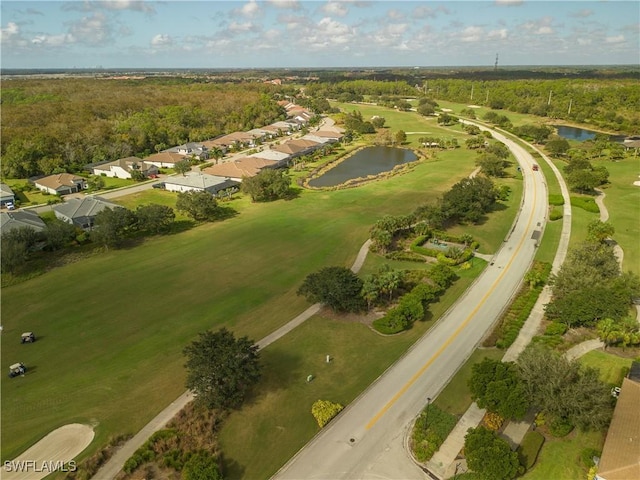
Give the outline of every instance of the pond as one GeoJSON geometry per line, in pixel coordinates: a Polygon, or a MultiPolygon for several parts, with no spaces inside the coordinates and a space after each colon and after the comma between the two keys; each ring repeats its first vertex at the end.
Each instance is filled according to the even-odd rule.
{"type": "MultiPolygon", "coordinates": [[[[557,132],[559,136],[569,140],[583,141],[593,139],[598,132],[582,128],[562,125],[553,125],[553,127],[557,129],[557,132]]],[[[618,142],[622,142],[625,137],[620,135],[610,135],[609,137],[611,141],[618,142]]]]}
{"type": "Polygon", "coordinates": [[[309,181],[308,184],[312,187],[328,187],[342,184],[352,179],[366,177],[370,175],[375,175],[392,170],[396,166],[418,160],[416,155],[410,150],[397,148],[376,146],[364,148],[335,166],[320,176],[309,181]]]}

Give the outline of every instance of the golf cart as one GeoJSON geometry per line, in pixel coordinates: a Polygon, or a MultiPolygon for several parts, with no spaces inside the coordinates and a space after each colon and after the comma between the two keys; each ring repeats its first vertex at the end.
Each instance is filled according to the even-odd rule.
{"type": "Polygon", "coordinates": [[[26,332],[21,334],[21,343],[32,343],[36,341],[36,338],[33,332],[26,332]]]}
{"type": "Polygon", "coordinates": [[[18,363],[11,365],[9,368],[10,372],[9,373],[9,377],[12,378],[20,375],[24,375],[26,371],[26,366],[22,363],[18,363]]]}

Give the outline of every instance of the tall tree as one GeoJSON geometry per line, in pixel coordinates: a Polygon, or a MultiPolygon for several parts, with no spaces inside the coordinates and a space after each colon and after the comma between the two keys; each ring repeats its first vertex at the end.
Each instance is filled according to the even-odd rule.
{"type": "Polygon", "coordinates": [[[512,480],[521,474],[523,470],[520,464],[517,453],[512,451],[508,443],[504,440],[497,437],[495,433],[482,426],[474,429],[469,429],[465,437],[464,451],[468,466],[472,471],[476,473],[484,480],[512,480]]]}
{"type": "Polygon", "coordinates": [[[174,164],[174,168],[175,172],[185,176],[185,174],[191,170],[191,164],[189,160],[185,159],[177,162],[174,164]]]}
{"type": "Polygon", "coordinates": [[[279,169],[264,169],[253,177],[244,178],[241,185],[241,191],[250,195],[253,202],[258,202],[271,201],[279,199],[287,198],[291,193],[290,187],[291,181],[284,171],[279,169]]]}
{"type": "Polygon", "coordinates": [[[298,291],[298,295],[303,295],[311,302],[320,302],[325,303],[335,311],[350,312],[360,311],[363,307],[363,299],[361,294],[363,283],[349,268],[334,266],[332,267],[325,267],[318,271],[307,276],[298,291]]]}
{"type": "Polygon", "coordinates": [[[490,179],[482,176],[475,176],[477,177],[464,179],[457,183],[448,191],[444,194],[442,202],[442,211],[446,218],[466,222],[476,223],[480,220],[484,213],[488,212],[495,203],[497,198],[497,193],[493,183],[490,179]]]}
{"type": "Polygon", "coordinates": [[[185,348],[183,352],[186,357],[187,379],[186,384],[187,388],[195,393],[197,402],[209,408],[226,409],[231,409],[240,407],[250,389],[257,383],[261,376],[261,366],[259,360],[258,346],[246,336],[236,339],[233,333],[223,328],[215,332],[207,331],[200,334],[198,338],[185,348]]]}
{"type": "Polygon", "coordinates": [[[132,230],[136,223],[136,218],[134,212],[122,207],[116,207],[114,208],[106,208],[96,215],[93,228],[91,232],[91,238],[95,243],[100,244],[108,248],[120,246],[123,242],[128,231],[132,230]]]}
{"type": "Polygon", "coordinates": [[[176,202],[176,209],[183,211],[192,218],[197,221],[212,221],[221,218],[223,214],[223,210],[219,206],[217,201],[213,195],[205,191],[191,191],[187,192],[179,192],[176,202]]]}
{"type": "Polygon", "coordinates": [[[175,212],[171,207],[157,204],[151,204],[149,205],[139,205],[136,210],[137,219],[138,221],[138,228],[153,234],[157,234],[169,231],[175,218],[175,212]]]}

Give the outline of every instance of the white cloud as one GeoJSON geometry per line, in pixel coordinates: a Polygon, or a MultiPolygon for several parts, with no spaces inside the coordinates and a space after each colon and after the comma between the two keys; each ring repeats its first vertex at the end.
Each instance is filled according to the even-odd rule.
{"type": "Polygon", "coordinates": [[[58,35],[39,35],[35,36],[32,40],[32,45],[41,45],[53,47],[58,47],[76,42],[71,34],[60,34],[58,35]]]}
{"type": "Polygon", "coordinates": [[[464,42],[476,42],[480,40],[483,33],[483,28],[476,26],[469,26],[464,29],[461,33],[459,39],[464,42]]]}
{"type": "Polygon", "coordinates": [[[547,26],[541,26],[534,32],[537,34],[549,34],[553,33],[553,29],[551,27],[547,26]]]}
{"type": "Polygon", "coordinates": [[[250,0],[249,2],[242,6],[240,10],[241,14],[248,17],[252,17],[256,15],[260,10],[260,8],[258,4],[255,0],[250,0]]]}
{"type": "Polygon", "coordinates": [[[389,18],[393,20],[400,20],[404,18],[404,14],[396,9],[392,9],[387,12],[388,19],[389,18]]]}
{"type": "Polygon", "coordinates": [[[170,35],[166,34],[158,34],[153,37],[151,41],[151,45],[155,47],[165,46],[169,46],[173,44],[173,39],[170,35]]]}
{"type": "Polygon", "coordinates": [[[300,6],[298,0],[268,0],[268,3],[278,8],[287,9],[291,9],[296,10],[300,8],[300,6]]]}
{"type": "Polygon", "coordinates": [[[90,45],[98,45],[106,43],[111,40],[111,26],[109,25],[107,17],[102,13],[97,13],[88,17],[84,17],[80,20],[72,24],[69,30],[71,35],[80,43],[84,43],[90,45]]]}
{"type": "Polygon", "coordinates": [[[424,6],[419,6],[414,9],[412,15],[413,17],[418,19],[429,18],[435,18],[437,15],[442,14],[448,15],[450,12],[447,8],[443,6],[439,6],[435,8],[428,7],[424,6]]]}
{"type": "Polygon", "coordinates": [[[14,22],[9,22],[6,28],[4,28],[0,29],[1,35],[1,39],[3,43],[8,40],[13,36],[19,35],[19,30],[20,32],[19,26],[14,22]]]}
{"type": "Polygon", "coordinates": [[[606,43],[611,44],[623,43],[625,40],[624,34],[623,36],[621,33],[621,35],[610,37],[606,37],[605,40],[606,43]]]}
{"type": "Polygon", "coordinates": [[[343,17],[348,13],[348,10],[344,3],[336,1],[329,1],[327,4],[323,5],[322,10],[325,14],[334,16],[343,17]]]}
{"type": "Polygon", "coordinates": [[[594,14],[593,10],[587,9],[582,9],[582,10],[572,13],[568,15],[575,18],[586,18],[594,14]]]}
{"type": "Polygon", "coordinates": [[[523,2],[523,0],[496,0],[493,2],[497,5],[516,6],[520,6],[523,2]]]}
{"type": "Polygon", "coordinates": [[[229,31],[235,33],[245,32],[252,31],[255,27],[253,23],[249,22],[240,23],[233,21],[229,26],[229,31]]]}
{"type": "Polygon", "coordinates": [[[577,41],[578,45],[583,46],[587,46],[592,44],[591,39],[579,38],[577,38],[577,41]]]}
{"type": "Polygon", "coordinates": [[[154,7],[148,3],[142,0],[106,0],[98,2],[103,8],[111,10],[128,10],[144,12],[151,13],[155,13],[154,7]]]}
{"type": "Polygon", "coordinates": [[[505,28],[497,30],[492,30],[488,32],[487,37],[489,39],[506,39],[508,35],[508,30],[505,28]]]}

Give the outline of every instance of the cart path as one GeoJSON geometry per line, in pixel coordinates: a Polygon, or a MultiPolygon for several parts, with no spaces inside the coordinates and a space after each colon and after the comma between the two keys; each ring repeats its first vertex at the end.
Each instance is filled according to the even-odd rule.
{"type": "MultiPolygon", "coordinates": [[[[195,398],[190,391],[186,391],[178,398],[162,411],[121,447],[101,468],[92,478],[99,480],[113,480],[122,469],[124,464],[134,453],[152,434],[161,429],[181,410],[195,398]]],[[[256,343],[260,350],[266,347],[285,335],[317,313],[323,304],[317,303],[308,308],[289,322],[256,343]]],[[[351,268],[355,274],[362,268],[372,242],[369,238],[361,247],[351,268]]]]}
{"type": "MultiPolygon", "coordinates": [[[[598,193],[599,194],[595,197],[595,201],[600,211],[600,222],[607,222],[609,218],[609,213],[604,201],[606,194],[603,190],[595,188],[598,193]]],[[[614,254],[618,261],[621,269],[623,268],[624,252],[622,248],[612,239],[609,243],[613,245],[614,254]]]]}

